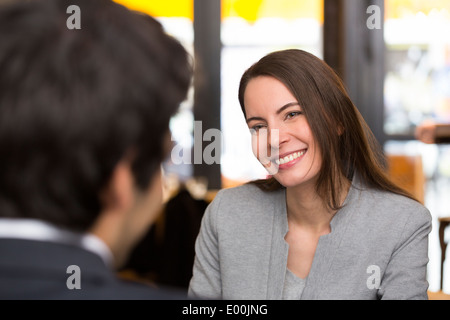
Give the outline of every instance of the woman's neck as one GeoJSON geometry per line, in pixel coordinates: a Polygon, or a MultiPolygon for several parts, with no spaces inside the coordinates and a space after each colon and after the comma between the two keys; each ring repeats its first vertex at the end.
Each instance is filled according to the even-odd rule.
{"type": "MultiPolygon", "coordinates": [[[[330,222],[337,211],[328,207],[327,202],[317,194],[315,185],[303,185],[301,186],[291,187],[286,189],[286,199],[288,223],[307,228],[312,231],[320,233],[330,233],[330,222]]],[[[346,180],[341,193],[341,204],[343,203],[348,193],[351,183],[350,181],[346,180]]]]}

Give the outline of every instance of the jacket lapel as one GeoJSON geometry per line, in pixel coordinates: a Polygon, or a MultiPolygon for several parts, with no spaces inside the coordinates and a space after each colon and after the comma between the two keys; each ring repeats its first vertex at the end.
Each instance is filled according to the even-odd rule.
{"type": "Polygon", "coordinates": [[[267,299],[272,300],[277,300],[281,299],[283,290],[288,254],[288,245],[284,239],[288,229],[286,208],[285,189],[284,189],[274,194],[272,213],[273,211],[273,219],[271,239],[270,257],[267,287],[267,299]]]}
{"type": "Polygon", "coordinates": [[[344,207],[337,212],[330,223],[331,229],[331,233],[320,237],[309,274],[307,278],[305,287],[302,295],[302,299],[310,300],[315,299],[320,299],[320,293],[323,288],[325,288],[327,279],[333,267],[333,262],[335,255],[340,247],[342,240],[345,236],[347,228],[351,223],[352,215],[358,212],[359,203],[358,199],[360,194],[360,185],[357,177],[355,177],[346,199],[344,203],[344,207]]]}

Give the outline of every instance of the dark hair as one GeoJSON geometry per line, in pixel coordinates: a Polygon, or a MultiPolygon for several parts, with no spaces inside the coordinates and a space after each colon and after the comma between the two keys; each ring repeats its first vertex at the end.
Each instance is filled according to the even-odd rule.
{"type": "Polygon", "coordinates": [[[138,188],[145,189],[168,152],[163,138],[167,132],[170,118],[177,112],[179,105],[186,97],[192,73],[189,55],[180,43],[163,32],[162,26],[154,19],[146,15],[132,11],[110,0],[36,0],[16,2],[12,5],[0,7],[0,169],[0,216],[41,219],[59,226],[83,231],[91,226],[101,210],[99,194],[109,181],[114,168],[131,148],[135,157],[132,166],[138,188]],[[66,22],[70,15],[65,12],[71,4],[80,7],[81,29],[68,29],[66,22]]]}
{"type": "MultiPolygon", "coordinates": [[[[386,163],[382,150],[366,123],[349,97],[341,80],[337,75],[324,61],[305,51],[294,49],[289,49],[271,53],[262,58],[245,72],[241,79],[238,98],[245,117],[244,94],[248,83],[252,79],[259,76],[269,76],[275,78],[283,83],[295,97],[301,106],[323,158],[322,164],[316,188],[318,193],[331,209],[337,210],[341,207],[340,198],[340,193],[342,184],[341,177],[352,180],[355,170],[365,185],[381,190],[393,192],[414,199],[409,193],[392,183],[386,175],[384,168],[386,163]]],[[[273,178],[254,181],[262,190],[276,190],[283,187],[273,178]]]]}

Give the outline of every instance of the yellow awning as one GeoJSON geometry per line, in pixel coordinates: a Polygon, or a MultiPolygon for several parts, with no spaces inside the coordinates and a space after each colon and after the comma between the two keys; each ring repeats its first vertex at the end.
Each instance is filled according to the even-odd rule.
{"type": "MultiPolygon", "coordinates": [[[[250,22],[254,22],[260,18],[273,17],[278,17],[287,19],[310,18],[316,19],[323,23],[323,0],[222,0],[222,18],[235,17],[240,17],[250,22]]],[[[193,20],[193,0],[116,0],[114,1],[121,4],[131,9],[143,12],[156,17],[184,17],[193,20]]]]}
{"type": "Polygon", "coordinates": [[[253,22],[260,18],[277,17],[288,19],[309,18],[318,19],[322,24],[323,20],[323,0],[222,0],[222,17],[241,17],[248,21],[253,22]]]}
{"type": "Polygon", "coordinates": [[[193,20],[193,0],[114,0],[114,1],[127,7],[132,10],[143,12],[155,17],[181,17],[188,18],[193,20]]]}

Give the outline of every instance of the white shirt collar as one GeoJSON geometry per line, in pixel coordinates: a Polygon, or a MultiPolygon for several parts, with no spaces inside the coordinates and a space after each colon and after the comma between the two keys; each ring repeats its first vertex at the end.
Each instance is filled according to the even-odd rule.
{"type": "Polygon", "coordinates": [[[49,223],[33,219],[24,219],[0,218],[0,238],[7,238],[55,242],[69,244],[79,246],[100,256],[108,267],[113,267],[113,257],[111,252],[107,245],[99,238],[93,234],[85,233],[85,234],[61,229],[49,223]]]}

